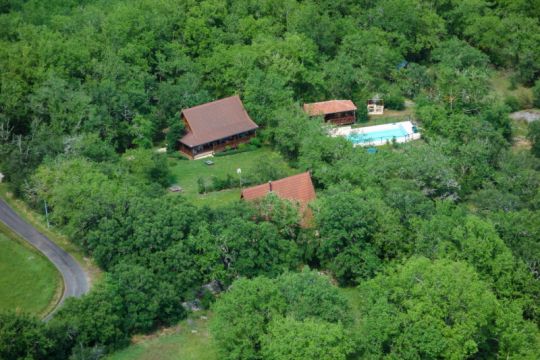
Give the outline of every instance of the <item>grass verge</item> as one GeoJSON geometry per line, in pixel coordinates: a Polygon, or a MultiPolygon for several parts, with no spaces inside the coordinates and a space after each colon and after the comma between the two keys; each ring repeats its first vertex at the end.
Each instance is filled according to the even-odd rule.
{"type": "Polygon", "coordinates": [[[38,251],[21,239],[7,227],[0,223],[0,311],[7,311],[11,310],[27,312],[40,317],[46,316],[56,305],[62,296],[63,288],[63,282],[60,274],[51,262],[38,251]]]}

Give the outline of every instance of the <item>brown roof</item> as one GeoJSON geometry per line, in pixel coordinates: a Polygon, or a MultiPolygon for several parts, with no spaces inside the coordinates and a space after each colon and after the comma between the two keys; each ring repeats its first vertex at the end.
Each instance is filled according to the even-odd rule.
{"type": "Polygon", "coordinates": [[[267,183],[244,189],[242,192],[241,197],[246,200],[253,200],[264,197],[271,191],[281,198],[293,201],[296,201],[305,206],[307,203],[316,198],[315,190],[309,172],[305,172],[300,174],[295,175],[267,183]]]}
{"type": "Polygon", "coordinates": [[[257,129],[258,127],[251,119],[247,113],[238,95],[236,95],[183,110],[182,113],[188,124],[190,130],[180,141],[184,144],[190,147],[201,145],[217,140],[248,131],[257,129]]]}
{"type": "Polygon", "coordinates": [[[241,194],[241,198],[247,200],[256,200],[264,197],[271,191],[281,198],[298,203],[300,207],[299,210],[302,217],[301,225],[304,227],[309,227],[313,216],[310,208],[308,207],[308,203],[316,198],[315,191],[309,171],[267,183],[244,189],[241,194]]]}
{"type": "Polygon", "coordinates": [[[307,103],[303,105],[304,110],[308,115],[313,116],[323,115],[343,112],[356,110],[357,108],[351,100],[331,100],[329,101],[320,102],[312,103],[307,103]]]}

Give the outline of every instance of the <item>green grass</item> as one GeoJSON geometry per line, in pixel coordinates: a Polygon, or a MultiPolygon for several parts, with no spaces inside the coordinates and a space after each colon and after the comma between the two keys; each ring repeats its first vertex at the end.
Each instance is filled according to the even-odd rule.
{"type": "Polygon", "coordinates": [[[183,321],[176,327],[163,330],[160,334],[137,338],[134,339],[134,344],[123,350],[109,356],[106,360],[218,360],[217,351],[208,330],[208,321],[198,317],[193,319],[183,321]]]}
{"type": "Polygon", "coordinates": [[[54,265],[35,249],[28,245],[16,239],[14,235],[2,228],[0,234],[0,311],[14,310],[28,312],[40,316],[46,315],[58,301],[62,291],[62,284],[61,277],[54,265]]]}
{"type": "MultiPolygon", "coordinates": [[[[198,192],[198,181],[199,177],[208,179],[214,176],[219,178],[223,178],[229,174],[240,181],[237,171],[238,167],[242,169],[242,177],[246,178],[253,174],[257,164],[270,162],[278,166],[288,174],[293,174],[293,170],[287,164],[280,155],[268,148],[264,147],[256,150],[225,156],[219,156],[208,158],[215,163],[212,165],[207,165],[203,162],[209,159],[191,160],[180,160],[171,158],[169,161],[171,171],[177,182],[183,189],[182,195],[197,205],[203,205],[216,206],[235,201],[240,199],[240,189],[238,188],[200,194],[198,192]]],[[[170,196],[179,196],[179,193],[171,193],[170,196]]]]}
{"type": "Polygon", "coordinates": [[[385,110],[383,115],[370,115],[368,121],[355,124],[351,127],[355,128],[371,126],[379,125],[398,122],[414,119],[413,108],[409,107],[403,110],[399,111],[395,110],[385,110]]]}

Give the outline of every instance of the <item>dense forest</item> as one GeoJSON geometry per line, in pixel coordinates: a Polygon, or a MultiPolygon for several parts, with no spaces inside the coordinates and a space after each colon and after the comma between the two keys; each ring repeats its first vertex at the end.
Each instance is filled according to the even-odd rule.
{"type": "MultiPolygon", "coordinates": [[[[94,359],[127,345],[132,335],[171,325],[188,316],[182,303],[200,297],[213,314],[211,330],[223,359],[538,359],[540,345],[540,121],[529,124],[527,148],[516,147],[510,112],[540,104],[540,2],[523,0],[76,0],[1,0],[0,5],[0,169],[14,194],[39,211],[47,201],[51,223],[95,260],[105,274],[82,299],[69,299],[49,323],[15,312],[0,314],[0,359],[94,359]],[[166,189],[174,180],[169,169],[170,160],[181,161],[174,147],[184,130],[178,116],[182,109],[239,93],[251,118],[261,127],[257,141],[279,153],[294,170],[311,172],[317,190],[313,227],[303,228],[294,205],[271,195],[255,204],[238,201],[214,207],[197,206],[181,196],[169,197],[166,189]],[[358,105],[358,121],[367,121],[365,101],[378,93],[388,109],[403,110],[406,100],[414,103],[414,116],[422,130],[422,141],[383,146],[373,155],[341,138],[328,137],[319,120],[308,118],[301,110],[302,103],[330,99],[351,99],[358,105]],[[512,85],[532,88],[532,98],[496,96],[489,81],[501,71],[510,74],[512,85]],[[356,287],[361,300],[358,320],[338,289],[356,287]],[[228,290],[221,294],[200,293],[201,285],[217,280],[228,290]],[[154,147],[166,144],[170,154],[158,154],[154,147]]],[[[272,162],[266,170],[271,181],[272,162]]]]}

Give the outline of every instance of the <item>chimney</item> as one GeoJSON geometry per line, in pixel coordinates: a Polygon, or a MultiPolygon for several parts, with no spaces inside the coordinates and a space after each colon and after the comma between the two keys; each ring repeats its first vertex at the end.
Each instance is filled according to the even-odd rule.
{"type": "Polygon", "coordinates": [[[270,181],[268,182],[269,186],[269,191],[272,192],[273,191],[272,186],[272,181],[270,181]]]}

